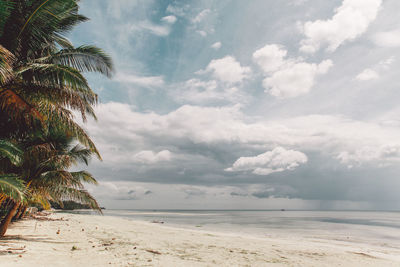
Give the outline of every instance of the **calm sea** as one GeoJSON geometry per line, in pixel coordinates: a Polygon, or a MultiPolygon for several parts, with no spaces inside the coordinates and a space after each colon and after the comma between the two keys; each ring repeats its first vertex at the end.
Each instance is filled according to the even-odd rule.
{"type": "Polygon", "coordinates": [[[400,212],[345,211],[247,211],[239,210],[235,211],[229,210],[119,210],[105,210],[103,215],[122,217],[134,220],[153,222],[164,222],[164,225],[176,227],[182,227],[192,229],[250,235],[261,237],[283,237],[287,238],[296,237],[341,240],[351,242],[366,242],[377,245],[381,245],[400,248],[400,212]]]}

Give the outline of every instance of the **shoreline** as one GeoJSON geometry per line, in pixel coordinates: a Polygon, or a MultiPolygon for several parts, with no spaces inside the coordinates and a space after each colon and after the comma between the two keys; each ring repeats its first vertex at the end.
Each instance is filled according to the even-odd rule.
{"type": "Polygon", "coordinates": [[[290,238],[276,237],[258,237],[234,233],[209,231],[201,229],[191,229],[143,221],[137,221],[119,217],[95,215],[82,215],[58,212],[50,215],[48,220],[42,220],[26,219],[12,224],[5,238],[0,241],[0,254],[2,266],[148,266],[303,266],[400,266],[400,250],[396,248],[374,246],[367,244],[338,240],[303,238],[295,236],[290,238]]]}

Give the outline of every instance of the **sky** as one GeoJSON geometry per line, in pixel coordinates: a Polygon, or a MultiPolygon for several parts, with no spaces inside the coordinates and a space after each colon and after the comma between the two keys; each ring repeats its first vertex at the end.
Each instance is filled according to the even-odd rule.
{"type": "Polygon", "coordinates": [[[391,210],[400,208],[400,20],[398,16],[400,0],[254,0],[250,1],[230,0],[170,0],[82,0],[80,12],[91,19],[74,30],[69,39],[76,45],[93,44],[102,48],[113,57],[116,70],[111,80],[93,73],[86,75],[94,91],[99,95],[101,103],[96,107],[98,122],[91,120],[84,125],[102,154],[103,161],[93,160],[88,169],[100,182],[99,187],[89,186],[89,190],[105,208],[142,209],[342,209],[391,210]]]}

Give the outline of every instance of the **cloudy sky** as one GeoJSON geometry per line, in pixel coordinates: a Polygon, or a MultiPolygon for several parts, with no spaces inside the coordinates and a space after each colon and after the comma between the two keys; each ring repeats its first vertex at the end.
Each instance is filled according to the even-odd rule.
{"type": "Polygon", "coordinates": [[[192,209],[400,209],[400,20],[398,16],[400,0],[254,0],[250,1],[230,0],[170,0],[82,0],[80,12],[92,19],[77,28],[70,37],[74,44],[94,44],[103,48],[115,59],[116,71],[111,81],[96,75],[88,75],[91,84],[102,100],[97,108],[98,122],[89,121],[85,126],[95,141],[103,157],[103,162],[94,160],[88,169],[101,181],[98,187],[89,189],[107,208],[192,209]]]}

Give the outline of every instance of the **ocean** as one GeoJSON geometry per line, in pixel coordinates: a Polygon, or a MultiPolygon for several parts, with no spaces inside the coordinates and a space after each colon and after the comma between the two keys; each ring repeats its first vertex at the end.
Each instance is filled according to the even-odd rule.
{"type": "MultiPolygon", "coordinates": [[[[365,243],[396,248],[400,248],[400,212],[351,211],[295,211],[239,210],[104,210],[104,215],[121,217],[134,220],[161,223],[167,226],[199,230],[219,232],[238,235],[249,235],[264,238],[272,237],[289,238],[325,239],[359,243],[365,243]]],[[[78,213],[88,213],[83,210],[78,213]]]]}

